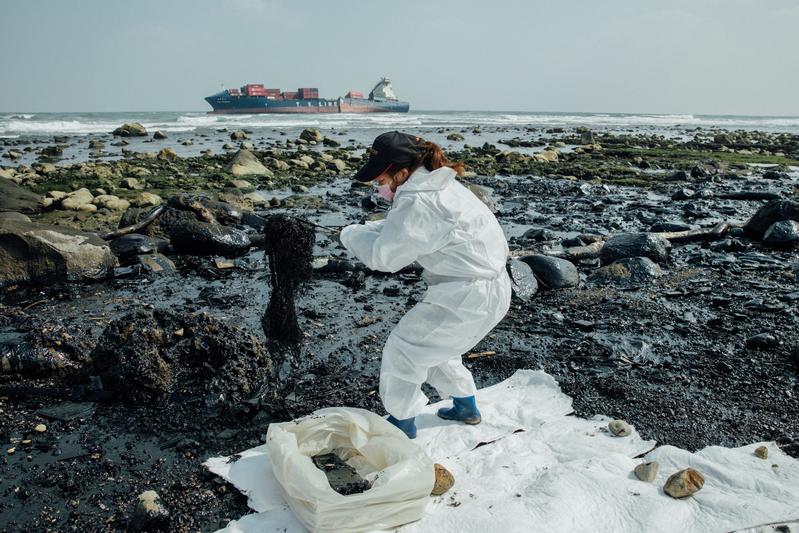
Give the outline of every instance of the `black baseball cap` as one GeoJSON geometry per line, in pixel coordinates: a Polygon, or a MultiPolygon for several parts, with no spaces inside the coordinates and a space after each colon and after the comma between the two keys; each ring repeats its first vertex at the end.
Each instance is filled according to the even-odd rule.
{"type": "Polygon", "coordinates": [[[422,150],[422,145],[425,141],[420,137],[395,131],[391,131],[378,136],[369,150],[371,155],[368,161],[352,178],[363,183],[371,181],[383,173],[391,166],[395,165],[401,168],[412,165],[422,150]]]}

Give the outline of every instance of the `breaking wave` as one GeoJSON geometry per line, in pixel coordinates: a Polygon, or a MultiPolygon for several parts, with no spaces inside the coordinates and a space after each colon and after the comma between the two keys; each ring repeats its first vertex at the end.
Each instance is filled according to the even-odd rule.
{"type": "Polygon", "coordinates": [[[441,112],[415,111],[407,114],[259,115],[211,115],[201,112],[95,113],[7,113],[0,116],[0,136],[84,135],[110,132],[124,122],[141,122],[149,131],[160,130],[167,132],[191,132],[226,128],[273,129],[277,130],[313,127],[338,129],[443,128],[495,127],[510,126],[548,127],[645,128],[700,127],[706,128],[753,129],[799,133],[799,117],[716,116],[683,114],[548,113],[451,111],[441,112]]]}

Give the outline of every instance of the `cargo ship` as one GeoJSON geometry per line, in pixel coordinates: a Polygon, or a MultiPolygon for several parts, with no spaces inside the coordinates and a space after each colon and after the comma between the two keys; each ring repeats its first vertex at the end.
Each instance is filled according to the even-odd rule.
{"type": "Polygon", "coordinates": [[[240,88],[228,89],[205,98],[212,108],[211,114],[291,113],[363,113],[384,112],[404,113],[409,111],[409,102],[399,101],[393,90],[390,80],[384,77],[375,86],[366,98],[361,92],[349,91],[345,96],[334,99],[320,98],[318,88],[300,88],[296,91],[283,91],[279,89],[267,88],[262,84],[246,84],[240,88]]]}

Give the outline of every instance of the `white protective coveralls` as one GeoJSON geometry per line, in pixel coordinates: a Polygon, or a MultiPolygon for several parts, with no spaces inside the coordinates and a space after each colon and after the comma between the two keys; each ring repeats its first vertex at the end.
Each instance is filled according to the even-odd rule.
{"type": "Polygon", "coordinates": [[[390,334],[383,349],[379,394],[388,413],[401,420],[413,417],[429,402],[421,390],[421,383],[426,382],[435,387],[442,398],[473,396],[477,390],[472,376],[462,363],[461,355],[476,345],[508,312],[511,296],[511,282],[506,270],[508,247],[505,236],[494,215],[474,194],[455,179],[456,172],[448,166],[432,171],[420,166],[396,191],[392,206],[384,220],[347,226],[341,232],[341,243],[371,270],[395,272],[417,260],[424,269],[422,276],[429,286],[424,298],[405,315],[390,334]]]}

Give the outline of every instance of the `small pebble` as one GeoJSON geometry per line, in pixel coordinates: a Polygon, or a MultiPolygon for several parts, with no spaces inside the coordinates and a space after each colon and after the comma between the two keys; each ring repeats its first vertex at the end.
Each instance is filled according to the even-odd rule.
{"type": "Polygon", "coordinates": [[[8,455],[13,455],[15,453],[16,449],[17,448],[12,447],[10,449],[9,447],[7,451],[8,455]]]}
{"type": "Polygon", "coordinates": [[[696,470],[692,468],[687,468],[671,475],[667,480],[664,486],[664,492],[674,498],[684,498],[692,495],[701,489],[704,484],[704,477],[696,470]]]}
{"type": "Polygon", "coordinates": [[[768,448],[765,446],[760,446],[754,450],[754,454],[758,457],[762,459],[767,459],[768,457],[768,448]]]}
{"type": "Polygon", "coordinates": [[[635,467],[634,472],[637,477],[642,481],[648,482],[652,482],[656,478],[659,466],[659,464],[655,461],[650,462],[642,463],[635,467]]]}
{"type": "Polygon", "coordinates": [[[165,531],[169,529],[171,519],[169,512],[162,502],[157,492],[152,490],[142,492],[138,497],[137,503],[130,521],[129,530],[134,532],[147,531],[165,531]]]}
{"type": "Polygon", "coordinates": [[[37,424],[34,429],[37,433],[44,433],[47,429],[46,425],[42,424],[37,424]]]}
{"type": "Polygon", "coordinates": [[[608,428],[614,436],[622,437],[629,436],[632,432],[632,427],[626,422],[622,420],[613,420],[608,424],[608,428]]]}

